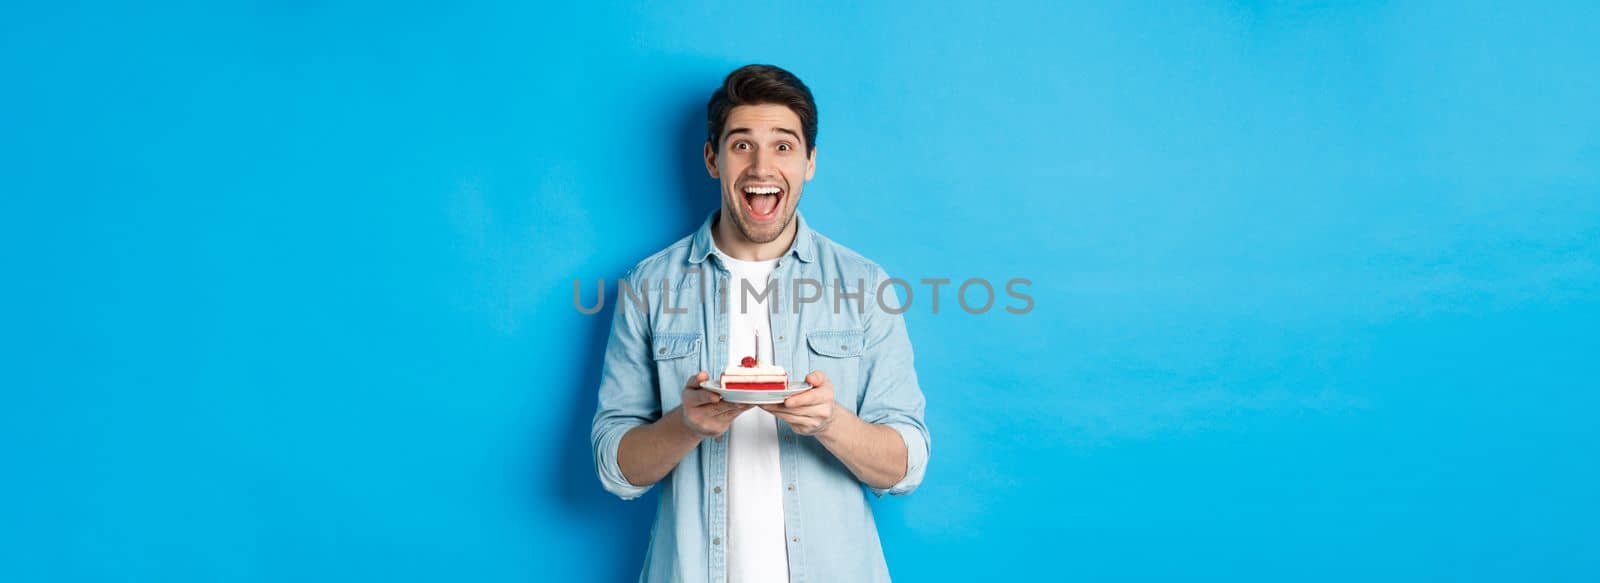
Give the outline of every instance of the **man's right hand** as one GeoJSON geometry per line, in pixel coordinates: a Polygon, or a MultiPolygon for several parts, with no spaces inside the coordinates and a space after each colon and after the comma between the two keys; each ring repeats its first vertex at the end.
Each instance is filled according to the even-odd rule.
{"type": "Polygon", "coordinates": [[[751,408],[752,405],[725,402],[719,394],[700,388],[701,384],[710,377],[705,371],[701,371],[687,381],[682,393],[680,415],[686,427],[693,433],[703,438],[719,436],[727,431],[738,415],[751,408]]]}

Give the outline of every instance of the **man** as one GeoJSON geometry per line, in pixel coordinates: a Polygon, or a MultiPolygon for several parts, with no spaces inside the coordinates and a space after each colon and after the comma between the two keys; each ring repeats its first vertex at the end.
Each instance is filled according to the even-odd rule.
{"type": "Polygon", "coordinates": [[[804,187],[815,171],[817,116],[811,92],[797,77],[778,67],[752,64],[732,72],[710,98],[704,158],[709,175],[721,182],[721,206],[698,231],[635,265],[622,284],[640,294],[636,298],[619,291],[591,433],[597,471],[606,489],[627,500],[638,497],[658,482],[663,487],[641,581],[767,582],[772,581],[888,581],[889,576],[862,483],[879,495],[909,493],[921,483],[930,445],[909,340],[900,314],[880,292],[888,277],[876,264],[813,231],[796,210],[804,187]],[[700,385],[729,365],[758,354],[803,379],[811,387],[774,405],[731,404],[700,385]]]}

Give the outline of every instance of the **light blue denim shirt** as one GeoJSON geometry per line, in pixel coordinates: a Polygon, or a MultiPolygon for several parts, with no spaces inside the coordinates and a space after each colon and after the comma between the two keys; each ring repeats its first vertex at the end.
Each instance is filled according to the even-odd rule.
{"type": "MultiPolygon", "coordinates": [[[[924,420],[924,400],[913,366],[913,355],[894,284],[879,290],[888,277],[878,265],[813,231],[798,213],[794,245],[776,263],[770,297],[774,360],[795,378],[819,369],[833,382],[836,401],[865,421],[894,428],[906,444],[908,465],[906,477],[888,489],[871,489],[876,495],[909,493],[921,483],[929,454],[929,436],[924,420]]],[[[650,488],[629,484],[618,467],[618,446],[627,430],[654,421],[681,404],[681,391],[690,376],[703,369],[715,378],[728,360],[728,313],[723,300],[729,274],[712,249],[713,213],[699,230],[634,266],[621,285],[648,292],[636,297],[619,290],[605,357],[591,437],[596,470],[605,489],[624,499],[638,498],[650,488]]],[[[864,485],[815,438],[798,435],[777,419],[783,507],[791,582],[890,581],[864,485]]],[[[663,481],[641,582],[726,582],[727,434],[700,442],[663,481]]]]}

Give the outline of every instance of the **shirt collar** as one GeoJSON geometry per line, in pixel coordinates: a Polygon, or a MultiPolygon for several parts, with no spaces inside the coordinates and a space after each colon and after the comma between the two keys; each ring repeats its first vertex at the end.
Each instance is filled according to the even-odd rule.
{"type": "MultiPolygon", "coordinates": [[[[814,262],[816,245],[814,232],[810,228],[797,208],[795,215],[796,230],[794,242],[784,255],[792,254],[802,261],[809,263],[814,262]]],[[[721,210],[713,211],[696,232],[691,243],[689,261],[697,264],[703,262],[715,249],[711,230],[721,210]]]]}

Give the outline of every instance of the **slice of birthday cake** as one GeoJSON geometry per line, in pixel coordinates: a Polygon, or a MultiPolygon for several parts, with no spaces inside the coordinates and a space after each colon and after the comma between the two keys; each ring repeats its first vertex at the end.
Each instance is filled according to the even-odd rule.
{"type": "Polygon", "coordinates": [[[744,390],[782,390],[787,388],[787,373],[782,367],[759,362],[755,357],[747,356],[740,361],[739,366],[728,366],[723,372],[720,379],[723,389],[744,390]]]}

